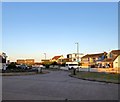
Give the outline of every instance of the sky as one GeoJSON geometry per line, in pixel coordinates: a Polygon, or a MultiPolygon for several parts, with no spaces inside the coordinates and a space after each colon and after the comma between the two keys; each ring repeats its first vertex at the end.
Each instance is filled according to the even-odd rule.
{"type": "Polygon", "coordinates": [[[7,54],[10,61],[16,61],[16,59],[21,59],[34,58],[36,62],[39,62],[40,60],[45,58],[44,53],[46,53],[47,58],[51,58],[56,55],[64,55],[65,58],[67,54],[78,52],[77,51],[77,45],[74,43],[78,42],[79,44],[79,53],[87,54],[94,53],[101,53],[105,51],[107,52],[113,50],[118,49],[118,3],[116,2],[3,2],[2,5],[2,50],[7,54]]]}

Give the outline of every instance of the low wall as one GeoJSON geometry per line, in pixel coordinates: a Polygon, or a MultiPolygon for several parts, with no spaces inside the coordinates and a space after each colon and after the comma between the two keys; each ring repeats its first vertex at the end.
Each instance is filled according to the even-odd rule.
{"type": "Polygon", "coordinates": [[[56,65],[50,65],[49,68],[60,68],[60,66],[56,65]]]}
{"type": "Polygon", "coordinates": [[[0,68],[2,71],[2,63],[0,63],[0,68]]]}
{"type": "MultiPolygon", "coordinates": [[[[120,75],[120,68],[79,68],[79,71],[84,71],[95,72],[99,72],[112,73],[119,73],[120,75]]],[[[60,67],[60,69],[67,70],[69,69],[66,67],[60,67]]]]}
{"type": "Polygon", "coordinates": [[[80,68],[90,68],[87,66],[80,66],[80,68]]]}
{"type": "Polygon", "coordinates": [[[113,73],[120,73],[120,68],[98,68],[98,72],[102,72],[113,73]]]}
{"type": "Polygon", "coordinates": [[[120,73],[120,68],[80,68],[79,71],[86,71],[95,72],[99,72],[112,73],[120,73]]]}
{"type": "Polygon", "coordinates": [[[68,70],[68,68],[66,67],[60,67],[60,69],[64,70],[68,70]]]}

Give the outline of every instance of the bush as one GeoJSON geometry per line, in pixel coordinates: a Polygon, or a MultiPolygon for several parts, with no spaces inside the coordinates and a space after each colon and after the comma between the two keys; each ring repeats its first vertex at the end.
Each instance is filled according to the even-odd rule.
{"type": "Polygon", "coordinates": [[[65,67],[65,63],[62,63],[61,66],[65,67]]]}
{"type": "Polygon", "coordinates": [[[17,64],[13,62],[9,64],[7,68],[8,69],[17,69],[16,65],[17,64]]]}

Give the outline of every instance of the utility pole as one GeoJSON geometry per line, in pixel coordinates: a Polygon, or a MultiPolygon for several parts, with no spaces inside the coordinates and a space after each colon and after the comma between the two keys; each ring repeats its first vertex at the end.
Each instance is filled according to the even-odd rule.
{"type": "Polygon", "coordinates": [[[46,59],[46,53],[44,53],[45,57],[45,61],[46,59]]]}
{"type": "Polygon", "coordinates": [[[79,43],[78,42],[74,43],[77,44],[77,60],[79,63],[79,43]]]}

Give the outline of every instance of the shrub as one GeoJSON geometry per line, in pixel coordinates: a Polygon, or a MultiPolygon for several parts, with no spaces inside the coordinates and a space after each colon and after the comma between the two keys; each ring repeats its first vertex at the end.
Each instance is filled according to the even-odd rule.
{"type": "Polygon", "coordinates": [[[7,68],[8,69],[17,69],[16,65],[17,64],[13,62],[9,64],[7,68]]]}

